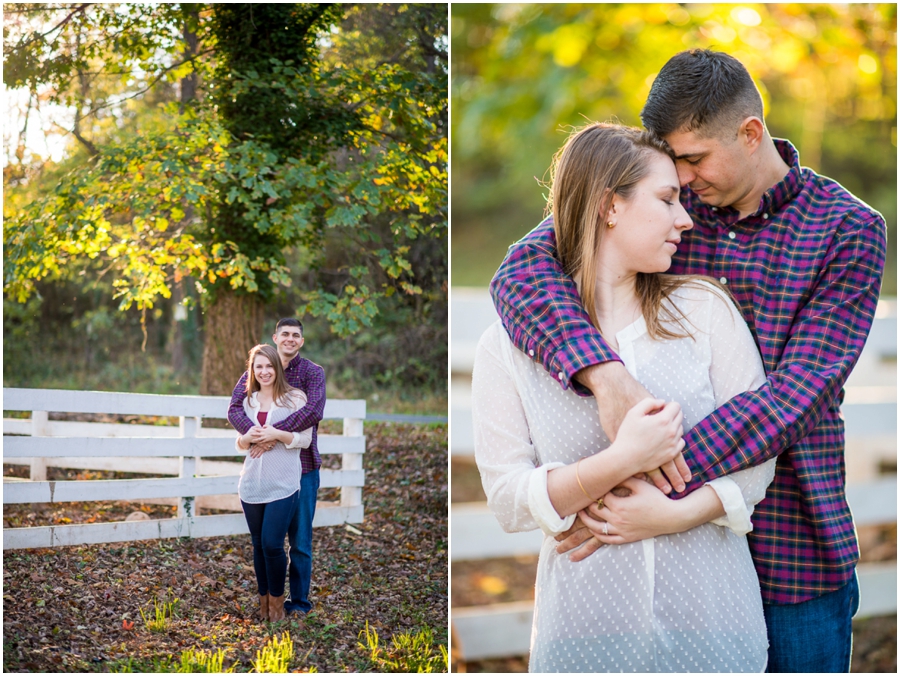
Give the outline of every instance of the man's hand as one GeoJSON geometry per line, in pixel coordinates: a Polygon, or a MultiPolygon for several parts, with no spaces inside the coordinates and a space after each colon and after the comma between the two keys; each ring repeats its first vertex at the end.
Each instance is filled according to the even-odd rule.
{"type": "Polygon", "coordinates": [[[274,447],[275,443],[274,441],[265,441],[258,443],[254,444],[250,447],[249,452],[250,457],[254,458],[258,458],[264,453],[270,450],[274,447]]]}
{"type": "MultiPolygon", "coordinates": [[[[613,442],[626,415],[641,400],[653,397],[643,385],[633,378],[621,362],[611,361],[590,366],[575,373],[575,378],[593,393],[597,402],[600,423],[609,440],[613,442]]],[[[653,483],[664,493],[671,493],[673,484],[677,492],[684,490],[686,481],[690,480],[691,474],[684,460],[683,456],[680,452],[674,460],[648,472],[653,483]]]]}
{"type": "Polygon", "coordinates": [[[574,551],[569,556],[570,561],[575,562],[582,561],[599,549],[603,545],[585,526],[579,517],[576,517],[572,527],[566,531],[554,537],[560,544],[557,545],[556,549],[559,554],[563,554],[574,549],[574,551]]]}

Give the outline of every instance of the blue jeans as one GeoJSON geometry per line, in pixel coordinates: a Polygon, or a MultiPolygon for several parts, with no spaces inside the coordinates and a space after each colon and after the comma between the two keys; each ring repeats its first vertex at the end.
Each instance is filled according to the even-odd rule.
{"type": "Polygon", "coordinates": [[[260,596],[267,594],[278,597],[284,595],[286,560],[284,549],[284,539],[298,502],[298,492],[285,498],[267,503],[252,504],[241,501],[250,532],[253,546],[254,567],[260,596]]]}
{"type": "Polygon", "coordinates": [[[852,645],[852,619],[859,607],[859,589],[856,573],[847,585],[835,591],[801,603],[785,605],[763,604],[769,642],[767,673],[849,673],[852,645]]]}
{"type": "Polygon", "coordinates": [[[305,614],[311,610],[312,606],[308,598],[311,583],[312,561],[312,547],[313,523],[320,480],[318,468],[301,475],[301,488],[295,511],[288,529],[290,548],[290,564],[289,568],[290,600],[285,603],[285,609],[288,613],[299,611],[305,614]]]}

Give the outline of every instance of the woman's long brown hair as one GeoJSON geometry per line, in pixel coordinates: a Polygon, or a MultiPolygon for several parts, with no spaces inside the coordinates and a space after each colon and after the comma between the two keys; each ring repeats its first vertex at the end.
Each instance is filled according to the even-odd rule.
{"type": "Polygon", "coordinates": [[[247,365],[248,381],[248,394],[260,390],[261,386],[255,376],[253,368],[254,361],[257,355],[262,355],[266,357],[275,369],[275,379],[273,385],[273,400],[276,406],[287,407],[287,400],[282,398],[294,389],[288,384],[285,377],[281,359],[274,347],[266,344],[261,344],[253,347],[249,352],[247,365]]]}
{"type": "MultiPolygon", "coordinates": [[[[600,330],[595,303],[595,290],[593,282],[596,276],[599,245],[606,227],[605,222],[614,194],[625,200],[631,199],[637,185],[649,172],[651,159],[657,153],[673,158],[672,151],[664,141],[644,130],[611,123],[593,123],[574,131],[554,157],[551,172],[552,187],[547,210],[552,213],[559,260],[568,276],[581,276],[581,299],[593,325],[600,330]]],[[[702,279],[731,294],[715,279],[697,276],[665,276],[654,273],[637,273],[636,289],[649,335],[655,339],[671,339],[687,337],[691,335],[682,322],[688,319],[668,298],[671,293],[685,284],[693,284],[702,279]]]]}

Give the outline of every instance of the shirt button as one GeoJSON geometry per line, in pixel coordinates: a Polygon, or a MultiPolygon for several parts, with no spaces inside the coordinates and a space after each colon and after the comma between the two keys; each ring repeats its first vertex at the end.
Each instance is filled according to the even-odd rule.
{"type": "Polygon", "coordinates": [[[533,349],[530,349],[528,352],[529,356],[533,357],[534,355],[535,354],[533,349]]]}
{"type": "Polygon", "coordinates": [[[736,236],[734,232],[729,232],[728,235],[729,238],[733,240],[736,236]]]}
{"type": "Polygon", "coordinates": [[[769,218],[769,213],[764,213],[763,215],[763,219],[766,220],[770,219],[769,218]]]}
{"type": "Polygon", "coordinates": [[[714,211],[717,211],[718,209],[719,208],[715,207],[715,206],[711,208],[713,212],[714,211]]]}
{"type": "Polygon", "coordinates": [[[719,280],[723,285],[727,284],[727,280],[725,277],[721,277],[719,280]]]}
{"type": "Polygon", "coordinates": [[[558,376],[561,381],[564,380],[564,374],[563,372],[559,372],[558,376]]]}

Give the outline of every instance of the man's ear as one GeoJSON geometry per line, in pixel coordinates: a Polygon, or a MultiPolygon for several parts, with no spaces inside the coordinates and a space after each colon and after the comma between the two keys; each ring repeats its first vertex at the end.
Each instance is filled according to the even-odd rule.
{"type": "Polygon", "coordinates": [[[752,116],[744,119],[739,127],[738,138],[745,146],[751,156],[760,147],[765,136],[765,127],[762,121],[758,117],[752,116]]]}
{"type": "Polygon", "coordinates": [[[298,349],[303,347],[305,340],[304,336],[301,333],[301,337],[299,341],[298,348],[298,349]]]}

